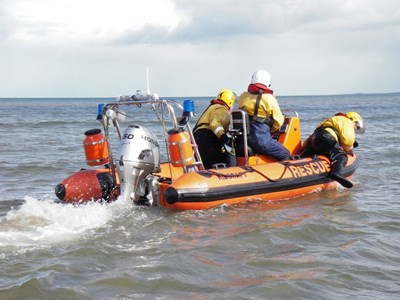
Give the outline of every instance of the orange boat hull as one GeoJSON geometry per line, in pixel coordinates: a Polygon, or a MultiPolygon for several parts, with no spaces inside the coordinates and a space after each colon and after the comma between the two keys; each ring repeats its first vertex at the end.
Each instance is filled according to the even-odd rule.
{"type": "MultiPolygon", "coordinates": [[[[292,198],[318,191],[336,188],[338,184],[328,177],[330,170],[329,161],[326,157],[320,156],[316,158],[309,158],[249,166],[240,166],[214,170],[201,170],[194,172],[185,173],[170,184],[165,184],[162,189],[160,204],[164,206],[181,210],[195,210],[206,209],[223,204],[234,204],[254,199],[272,201],[292,198]]],[[[350,156],[344,173],[349,179],[358,166],[358,159],[354,156],[350,156]]]]}

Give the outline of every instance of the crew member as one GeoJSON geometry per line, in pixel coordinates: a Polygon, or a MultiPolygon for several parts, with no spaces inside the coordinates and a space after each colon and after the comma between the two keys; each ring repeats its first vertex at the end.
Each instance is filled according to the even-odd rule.
{"type": "Polygon", "coordinates": [[[301,157],[313,156],[311,155],[319,154],[327,156],[331,162],[331,170],[329,177],[337,181],[343,186],[347,188],[353,187],[353,183],[343,176],[343,169],[347,163],[347,154],[353,155],[353,148],[358,146],[355,134],[358,133],[364,133],[365,129],[363,120],[359,114],[355,112],[349,112],[345,113],[338,113],[334,116],[323,121],[315,130],[304,142],[301,152],[301,157]]]}
{"type": "Polygon", "coordinates": [[[218,94],[216,98],[212,100],[207,108],[199,118],[193,130],[195,140],[198,146],[199,152],[203,162],[204,167],[207,169],[212,168],[214,164],[221,163],[228,164],[228,156],[229,154],[225,149],[224,145],[228,145],[232,146],[231,141],[227,134],[230,118],[230,111],[235,101],[236,97],[234,93],[227,89],[223,89],[218,94]]]}
{"type": "Polygon", "coordinates": [[[284,118],[277,101],[273,95],[273,91],[270,89],[271,83],[271,75],[265,70],[258,70],[253,75],[249,86],[247,92],[242,93],[239,98],[238,103],[239,108],[243,109],[248,113],[250,121],[250,131],[248,141],[249,146],[259,153],[274,157],[279,160],[283,160],[289,158],[290,152],[281,144],[276,140],[271,137],[271,134],[280,128],[284,122],[284,118]]]}

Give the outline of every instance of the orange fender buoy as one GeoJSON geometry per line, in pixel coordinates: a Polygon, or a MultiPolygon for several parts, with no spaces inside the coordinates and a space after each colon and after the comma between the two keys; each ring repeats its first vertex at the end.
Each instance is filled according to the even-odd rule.
{"type": "Polygon", "coordinates": [[[110,201],[114,200],[118,197],[119,193],[113,177],[108,169],[98,169],[94,170],[81,170],[69,176],[60,182],[55,188],[55,194],[61,201],[69,203],[79,203],[104,199],[110,201]]]}

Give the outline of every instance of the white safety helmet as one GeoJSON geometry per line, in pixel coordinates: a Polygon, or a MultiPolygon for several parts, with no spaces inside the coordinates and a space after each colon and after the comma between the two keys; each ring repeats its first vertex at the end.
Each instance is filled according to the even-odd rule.
{"type": "Polygon", "coordinates": [[[266,86],[266,87],[270,87],[271,85],[271,75],[265,70],[257,70],[253,75],[251,80],[251,84],[262,84],[266,86]]]}

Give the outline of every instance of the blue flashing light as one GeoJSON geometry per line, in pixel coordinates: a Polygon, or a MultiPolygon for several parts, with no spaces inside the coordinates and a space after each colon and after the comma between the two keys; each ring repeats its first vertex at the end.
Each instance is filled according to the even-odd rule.
{"type": "Polygon", "coordinates": [[[193,100],[187,99],[188,100],[184,100],[183,105],[183,115],[186,116],[193,116],[195,115],[194,112],[195,111],[194,102],[193,100]]]}
{"type": "Polygon", "coordinates": [[[98,106],[97,119],[102,119],[102,113],[104,104],[98,104],[98,106]]]}

